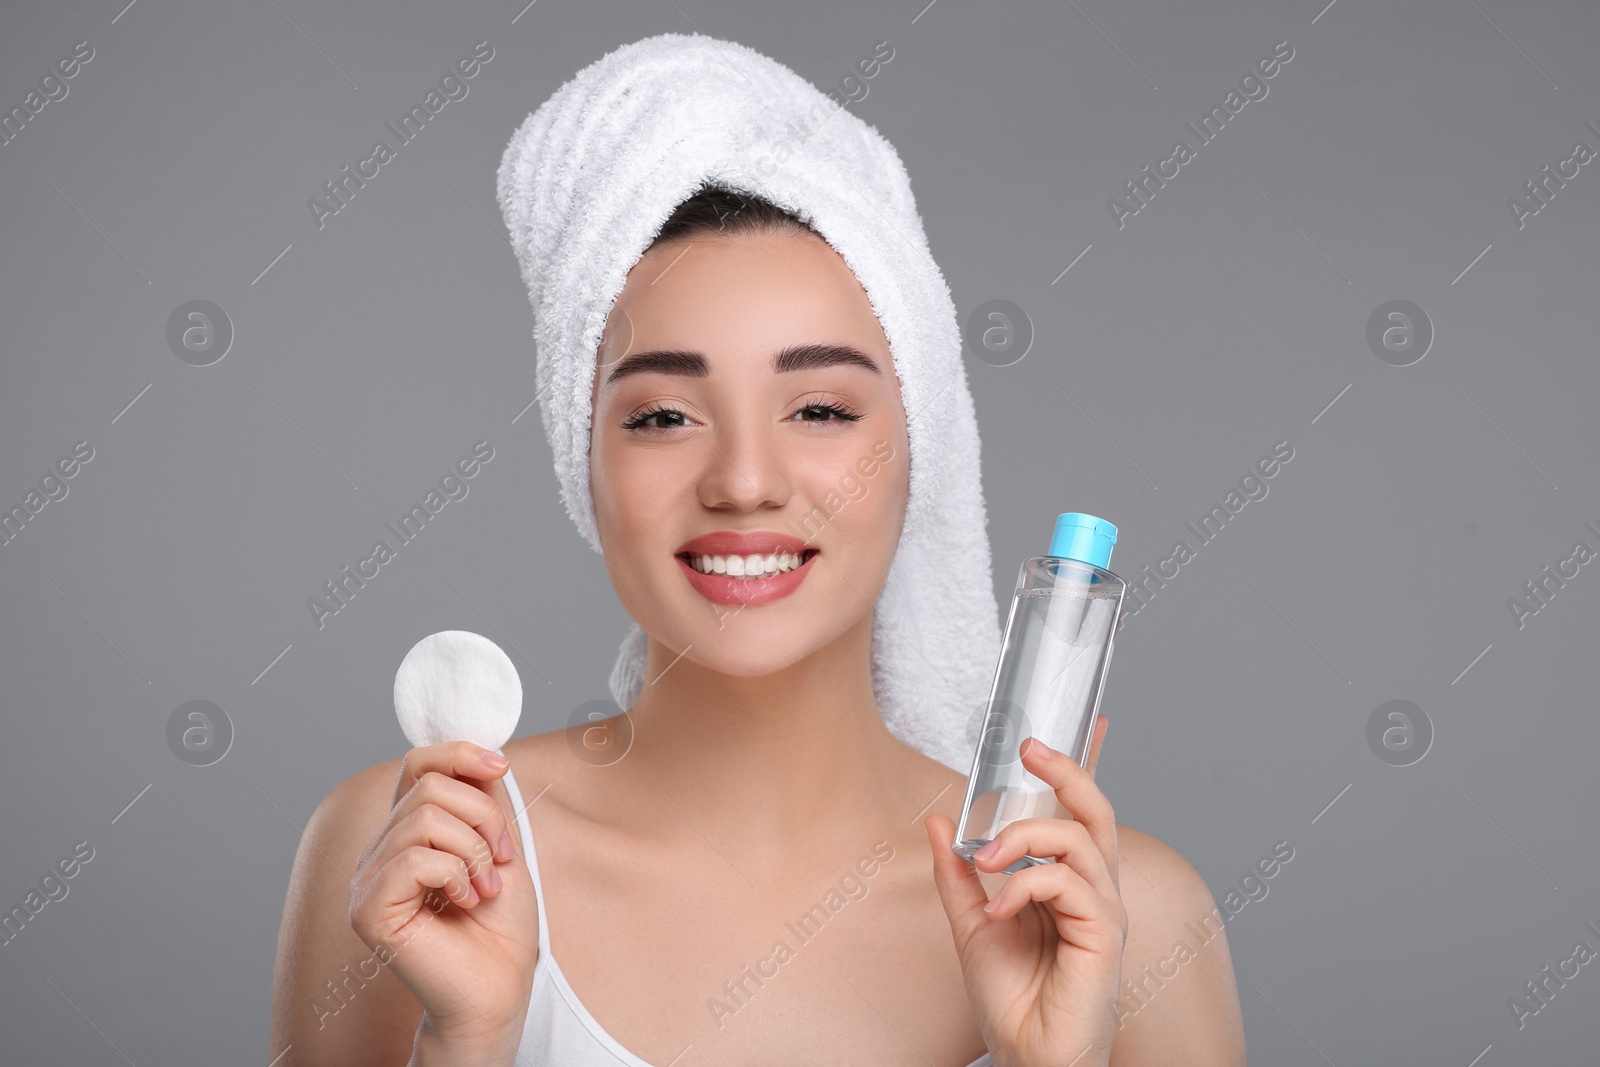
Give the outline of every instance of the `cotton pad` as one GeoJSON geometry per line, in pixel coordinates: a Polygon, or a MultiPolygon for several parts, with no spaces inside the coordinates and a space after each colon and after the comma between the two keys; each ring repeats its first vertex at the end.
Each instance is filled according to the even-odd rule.
{"type": "Polygon", "coordinates": [[[428,635],[412,647],[399,666],[394,683],[394,706],[402,731],[415,748],[447,741],[466,740],[492,751],[500,749],[514,734],[522,706],[522,689],[516,669],[504,651],[488,639],[471,631],[449,630],[428,635]]]}

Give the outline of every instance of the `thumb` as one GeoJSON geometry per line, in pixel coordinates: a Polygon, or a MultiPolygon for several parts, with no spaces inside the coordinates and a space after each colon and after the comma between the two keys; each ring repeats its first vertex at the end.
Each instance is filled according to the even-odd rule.
{"type": "Polygon", "coordinates": [[[923,821],[931,842],[934,879],[941,902],[959,946],[972,931],[986,922],[982,909],[989,899],[975,866],[952,851],[956,825],[947,815],[933,814],[923,821]]]}

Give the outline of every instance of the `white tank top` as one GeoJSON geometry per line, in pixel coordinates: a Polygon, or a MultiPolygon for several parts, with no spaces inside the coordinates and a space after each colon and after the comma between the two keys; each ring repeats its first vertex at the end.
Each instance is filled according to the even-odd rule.
{"type": "MultiPolygon", "coordinates": [[[[513,773],[508,770],[503,780],[515,810],[524,852],[539,903],[539,952],[534,972],[530,1004],[518,1049],[518,1063],[538,1067],[654,1067],[624,1047],[604,1029],[579,1000],[550,951],[544,892],[525,803],[513,773]]],[[[993,1067],[992,1057],[986,1053],[967,1067],[993,1067]]]]}

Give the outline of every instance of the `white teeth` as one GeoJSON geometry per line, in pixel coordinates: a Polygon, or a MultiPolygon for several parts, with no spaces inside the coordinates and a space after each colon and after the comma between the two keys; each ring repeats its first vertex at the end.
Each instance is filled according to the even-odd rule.
{"type": "Polygon", "coordinates": [[[750,579],[766,577],[796,569],[802,562],[804,556],[800,553],[772,553],[767,555],[725,556],[691,555],[689,564],[700,573],[722,574],[750,579]]]}

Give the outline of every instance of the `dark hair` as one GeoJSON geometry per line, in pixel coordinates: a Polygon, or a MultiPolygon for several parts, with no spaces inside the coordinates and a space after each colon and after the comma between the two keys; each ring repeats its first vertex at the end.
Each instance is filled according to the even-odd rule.
{"type": "Polygon", "coordinates": [[[660,229],[651,247],[698,234],[725,235],[761,232],[820,234],[796,214],[752,193],[742,192],[707,181],[691,196],[679,203],[660,229]]]}

